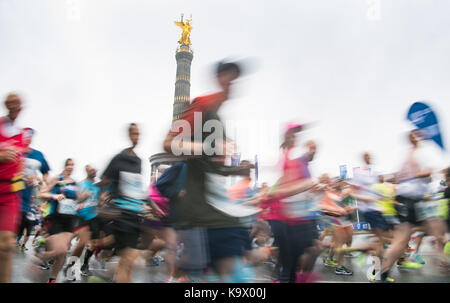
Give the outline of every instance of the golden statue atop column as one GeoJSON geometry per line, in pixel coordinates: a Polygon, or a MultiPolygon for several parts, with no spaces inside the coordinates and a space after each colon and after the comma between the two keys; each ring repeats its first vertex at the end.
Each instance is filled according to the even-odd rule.
{"type": "Polygon", "coordinates": [[[188,19],[187,18],[185,23],[183,20],[183,13],[181,16],[181,21],[175,21],[174,23],[182,29],[182,35],[180,39],[178,41],[179,44],[184,45],[191,45],[190,37],[190,33],[192,29],[191,22],[192,24],[192,15],[189,17],[191,17],[190,20],[188,19]]]}

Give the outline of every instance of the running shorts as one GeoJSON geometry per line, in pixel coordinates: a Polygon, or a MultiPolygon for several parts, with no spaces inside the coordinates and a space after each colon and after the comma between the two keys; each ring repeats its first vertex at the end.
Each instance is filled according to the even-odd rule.
{"type": "Polygon", "coordinates": [[[246,251],[251,250],[250,228],[244,227],[229,227],[227,228],[213,228],[207,229],[207,236],[209,252],[211,262],[217,261],[221,259],[232,257],[240,257],[244,255],[246,251]]]}
{"type": "Polygon", "coordinates": [[[26,235],[29,236],[31,235],[31,232],[34,226],[38,224],[38,222],[33,220],[33,221],[28,219],[25,212],[22,215],[21,222],[18,235],[22,235],[26,228],[27,232],[26,235]]]}
{"type": "Polygon", "coordinates": [[[78,218],[76,216],[59,214],[51,214],[46,217],[48,225],[47,226],[48,231],[50,235],[58,234],[60,233],[67,232],[72,233],[74,232],[76,227],[77,227],[77,222],[78,218]]]}
{"type": "Polygon", "coordinates": [[[137,213],[130,211],[117,208],[120,210],[120,214],[113,219],[111,225],[112,231],[115,241],[115,249],[119,250],[127,248],[138,249],[139,238],[141,234],[141,230],[142,218],[137,213]]]}
{"type": "Polygon", "coordinates": [[[370,225],[372,229],[378,228],[379,229],[386,231],[390,229],[389,225],[386,221],[381,213],[375,210],[369,210],[371,211],[364,212],[363,215],[365,219],[370,225]]]}
{"type": "Polygon", "coordinates": [[[396,201],[397,201],[403,205],[395,205],[395,208],[397,212],[397,216],[400,222],[403,223],[407,222],[414,225],[419,225],[420,223],[417,217],[416,212],[416,204],[421,201],[420,200],[408,198],[403,196],[396,196],[396,201]]]}
{"type": "Polygon", "coordinates": [[[17,233],[20,223],[21,215],[19,207],[20,205],[20,200],[17,192],[12,193],[8,193],[0,194],[0,231],[9,231],[15,233],[17,233]]]}

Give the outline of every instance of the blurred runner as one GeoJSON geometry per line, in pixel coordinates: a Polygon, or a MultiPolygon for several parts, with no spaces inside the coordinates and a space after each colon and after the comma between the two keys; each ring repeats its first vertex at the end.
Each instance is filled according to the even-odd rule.
{"type": "Polygon", "coordinates": [[[217,112],[224,102],[229,99],[232,83],[241,75],[241,67],[236,63],[221,63],[217,65],[216,79],[222,91],[217,93],[196,98],[188,107],[179,119],[183,127],[177,128],[177,120],[163,143],[165,151],[180,156],[186,157],[187,174],[186,178],[185,195],[175,204],[177,216],[176,226],[180,229],[180,235],[184,244],[184,257],[188,252],[193,256],[189,260],[196,269],[200,269],[210,263],[223,281],[228,281],[236,270],[236,266],[251,247],[249,235],[249,229],[238,217],[224,213],[223,209],[219,211],[218,204],[226,208],[230,203],[225,191],[224,195],[219,194],[221,185],[214,181],[218,175],[247,175],[251,166],[239,167],[224,167],[224,155],[231,155],[234,148],[228,141],[224,133],[220,131],[225,129],[217,112]],[[208,135],[216,135],[214,148],[209,145],[208,135]],[[208,128],[206,124],[214,124],[215,131],[201,131],[208,128]],[[213,205],[212,200],[219,200],[223,202],[213,205]],[[191,129],[183,129],[187,127],[191,129]]]}
{"type": "Polygon", "coordinates": [[[281,200],[271,205],[272,210],[275,210],[275,220],[269,220],[277,244],[279,247],[279,255],[282,269],[278,280],[282,283],[295,283],[297,279],[297,267],[301,265],[300,257],[304,254],[307,249],[315,245],[315,241],[318,237],[315,222],[315,211],[316,206],[315,199],[310,191],[315,185],[310,178],[310,173],[305,163],[299,158],[291,159],[290,155],[292,150],[296,145],[296,133],[300,132],[303,128],[302,124],[289,123],[286,128],[284,135],[284,141],[282,145],[283,161],[283,175],[274,187],[267,194],[268,199],[281,200]]]}
{"type": "Polygon", "coordinates": [[[77,205],[77,201],[84,201],[87,197],[86,193],[78,193],[77,185],[75,181],[71,176],[73,172],[74,166],[73,160],[69,158],[65,162],[63,172],[56,177],[50,178],[48,185],[42,188],[40,196],[45,199],[50,199],[50,210],[46,220],[49,225],[49,236],[46,240],[47,251],[37,253],[36,258],[31,261],[36,265],[40,267],[50,260],[54,261],[49,278],[48,283],[55,283],[58,275],[64,264],[67,252],[74,235],[74,231],[77,221],[76,211],[77,205]]]}
{"type": "Polygon", "coordinates": [[[40,183],[44,182],[46,184],[48,181],[48,175],[50,168],[43,154],[38,150],[31,148],[32,138],[35,132],[30,128],[24,128],[25,152],[25,169],[24,173],[25,185],[25,189],[21,190],[22,204],[22,219],[17,240],[18,244],[23,234],[25,235],[21,246],[21,250],[27,250],[25,247],[34,225],[35,217],[31,212],[32,206],[32,200],[37,199],[35,195],[40,183]],[[42,180],[39,176],[39,173],[42,174],[42,180]]]}
{"type": "MultiPolygon", "coordinates": [[[[413,228],[422,224],[424,220],[418,216],[420,212],[418,205],[424,199],[424,195],[428,192],[428,185],[433,169],[426,163],[430,162],[423,155],[419,144],[422,139],[422,136],[419,130],[412,130],[408,136],[412,146],[400,171],[396,176],[398,183],[396,194],[396,199],[401,205],[397,207],[398,218],[401,223],[395,227],[392,243],[386,252],[385,259],[382,263],[381,278],[382,282],[386,282],[389,271],[397,259],[400,258],[406,249],[411,236],[413,232],[413,228]]],[[[427,227],[428,233],[431,235],[437,234],[439,239],[441,235],[439,229],[435,227],[438,223],[432,221],[427,227]]],[[[418,268],[422,264],[411,262],[407,268],[418,268]]],[[[439,242],[442,249],[441,253],[443,253],[443,242],[439,242]]]]}
{"type": "Polygon", "coordinates": [[[141,234],[142,215],[146,213],[150,210],[146,196],[143,188],[141,160],[137,155],[134,150],[138,143],[140,134],[138,125],[132,122],[128,128],[128,133],[132,146],[123,150],[111,160],[104,172],[101,179],[101,187],[111,185],[111,205],[110,210],[113,214],[112,225],[114,241],[114,247],[120,258],[114,277],[114,281],[118,283],[126,283],[131,282],[131,274],[134,268],[136,259],[139,257],[140,253],[138,249],[139,238],[141,234]]]}
{"type": "Polygon", "coordinates": [[[5,98],[5,105],[8,112],[7,116],[0,118],[0,283],[4,283],[11,282],[13,253],[16,242],[15,236],[20,223],[20,197],[18,191],[24,188],[21,174],[23,167],[23,151],[24,145],[23,134],[20,128],[14,124],[22,109],[22,103],[21,98],[17,94],[11,93],[5,98]]]}
{"type": "MultiPolygon", "coordinates": [[[[63,272],[67,279],[74,281],[76,277],[76,273],[71,270],[81,256],[85,247],[91,239],[99,239],[99,232],[100,224],[97,218],[98,211],[97,210],[97,206],[100,194],[100,189],[95,185],[95,181],[97,170],[90,165],[86,165],[85,170],[87,175],[86,179],[78,183],[78,190],[84,193],[88,193],[89,197],[85,201],[81,202],[77,205],[77,214],[78,218],[74,232],[74,237],[78,237],[78,242],[71,255],[63,272]]],[[[86,249],[85,254],[85,261],[81,269],[82,275],[87,275],[88,271],[88,263],[86,262],[92,254],[93,250],[86,249]]]]}

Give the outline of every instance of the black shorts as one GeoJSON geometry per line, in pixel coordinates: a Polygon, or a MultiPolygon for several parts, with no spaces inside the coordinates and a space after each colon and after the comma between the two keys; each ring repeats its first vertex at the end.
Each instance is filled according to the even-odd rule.
{"type": "Polygon", "coordinates": [[[287,239],[290,245],[291,252],[293,256],[299,256],[303,255],[306,249],[314,245],[314,240],[318,239],[318,233],[315,221],[302,224],[292,225],[286,224],[286,229],[287,239]]]}
{"type": "Polygon", "coordinates": [[[103,221],[99,219],[96,217],[95,217],[88,221],[89,227],[91,234],[91,239],[100,239],[100,231],[104,230],[103,229],[103,221]]]}
{"type": "Polygon", "coordinates": [[[396,201],[397,201],[403,205],[395,205],[395,208],[397,212],[397,216],[401,224],[402,223],[407,222],[414,225],[418,225],[421,223],[417,220],[415,204],[421,201],[420,200],[408,198],[403,196],[396,196],[396,201]]]}
{"type": "Polygon", "coordinates": [[[364,213],[363,215],[365,219],[370,225],[372,229],[378,228],[379,229],[386,231],[391,229],[390,225],[387,222],[381,213],[375,210],[371,210],[364,213]]]}
{"type": "Polygon", "coordinates": [[[84,227],[88,227],[91,234],[90,238],[93,239],[99,239],[100,237],[100,232],[103,228],[103,221],[101,220],[97,217],[95,217],[89,220],[85,220],[85,219],[79,217],[77,221],[77,225],[75,229],[76,230],[78,230],[84,227]]]}
{"type": "Polygon", "coordinates": [[[26,230],[26,236],[30,236],[32,231],[33,227],[37,224],[36,221],[32,221],[28,219],[25,213],[22,214],[21,223],[18,235],[22,235],[25,230],[26,230]]]}
{"type": "Polygon", "coordinates": [[[125,210],[120,210],[120,214],[112,220],[111,224],[112,232],[114,236],[115,242],[115,249],[119,250],[127,248],[138,249],[139,238],[141,234],[141,230],[142,218],[137,213],[125,210]]]}
{"type": "Polygon", "coordinates": [[[215,228],[207,229],[207,235],[209,251],[209,254],[211,262],[226,258],[239,256],[243,256],[245,252],[251,250],[250,228],[242,227],[233,227],[229,228],[215,228]]]}
{"type": "Polygon", "coordinates": [[[78,218],[76,216],[59,214],[52,214],[48,216],[47,215],[46,219],[48,223],[48,231],[50,235],[59,234],[59,233],[68,232],[73,233],[77,225],[77,220],[78,218]]]}

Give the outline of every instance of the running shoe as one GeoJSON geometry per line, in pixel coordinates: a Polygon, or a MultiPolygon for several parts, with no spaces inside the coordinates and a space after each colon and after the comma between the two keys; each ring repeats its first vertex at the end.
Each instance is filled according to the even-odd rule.
{"type": "Polygon", "coordinates": [[[348,276],[353,275],[353,272],[352,271],[348,269],[343,266],[341,267],[336,267],[335,274],[338,275],[343,275],[348,276]]]}
{"type": "Polygon", "coordinates": [[[85,276],[89,276],[90,274],[89,267],[87,266],[82,266],[81,269],[81,275],[85,276]]]}
{"type": "Polygon", "coordinates": [[[170,277],[164,281],[166,282],[164,283],[177,283],[177,279],[173,278],[175,277],[170,277]]]}
{"type": "Polygon", "coordinates": [[[416,250],[417,249],[415,249],[412,247],[408,245],[408,247],[406,249],[407,252],[412,252],[416,250]]]}
{"type": "Polygon", "coordinates": [[[151,266],[159,266],[160,264],[160,262],[158,258],[157,257],[153,257],[151,261],[150,267],[151,266]]]}
{"type": "Polygon", "coordinates": [[[424,263],[425,265],[425,261],[422,259],[420,255],[416,255],[415,257],[415,261],[423,265],[424,263]]]}
{"type": "Polygon", "coordinates": [[[327,258],[322,261],[324,261],[324,265],[326,266],[333,267],[337,267],[337,261],[335,259],[331,259],[331,260],[327,258]]]}
{"type": "Polygon", "coordinates": [[[189,277],[190,276],[186,274],[182,276],[177,279],[177,283],[191,283],[195,282],[189,277]]]}
{"type": "Polygon", "coordinates": [[[383,280],[382,278],[380,282],[383,283],[394,283],[395,281],[396,280],[390,277],[387,277],[383,280]]]}
{"type": "Polygon", "coordinates": [[[423,265],[417,262],[410,261],[406,260],[404,260],[399,263],[398,261],[397,263],[397,267],[401,269],[418,269],[422,267],[423,265]]]}
{"type": "MultiPolygon", "coordinates": [[[[379,281],[380,282],[383,283],[393,283],[396,281],[393,278],[389,277],[387,277],[383,280],[382,276],[379,281]]],[[[369,275],[369,281],[372,282],[378,282],[376,279],[375,281],[375,275],[376,274],[372,273],[370,274],[369,275]]]]}

